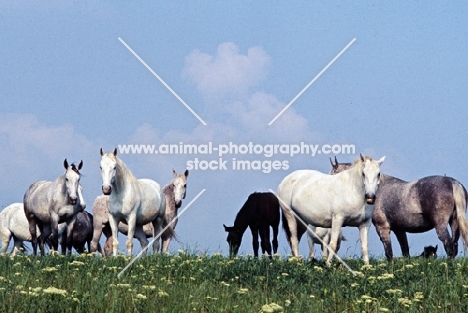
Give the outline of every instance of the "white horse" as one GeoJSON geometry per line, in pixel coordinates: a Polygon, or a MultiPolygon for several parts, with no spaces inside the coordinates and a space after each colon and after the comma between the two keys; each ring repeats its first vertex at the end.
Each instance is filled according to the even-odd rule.
{"type": "MultiPolygon", "coordinates": [[[[361,154],[359,159],[347,170],[335,175],[330,175],[312,170],[298,170],[285,177],[278,187],[278,194],[283,216],[283,226],[286,232],[294,257],[299,255],[298,246],[299,241],[306,230],[307,226],[331,228],[331,235],[330,248],[336,253],[337,244],[341,231],[342,226],[353,226],[359,228],[363,258],[364,263],[368,264],[369,260],[368,251],[368,231],[375,206],[366,206],[365,204],[373,204],[380,180],[380,166],[386,157],[376,161],[369,157],[365,157],[361,154]]],[[[330,266],[333,253],[329,253],[326,265],[330,266]]]]}
{"type": "MultiPolygon", "coordinates": [[[[327,245],[330,246],[331,236],[331,228],[316,227],[313,235],[309,230],[308,233],[308,237],[309,251],[310,249],[309,256],[309,260],[313,260],[315,255],[314,244],[319,244],[322,249],[322,258],[326,259],[328,256],[328,250],[327,245]]],[[[340,249],[341,241],[346,241],[347,239],[340,233],[337,244],[336,252],[340,249]]]]}
{"type": "MultiPolygon", "coordinates": [[[[140,243],[143,248],[149,245],[143,230],[143,225],[152,222],[154,231],[153,238],[162,231],[165,214],[166,203],[164,199],[164,195],[159,184],[152,180],[148,179],[136,179],[124,163],[124,162],[117,157],[117,149],[115,148],[113,152],[104,154],[101,147],[100,153],[102,157],[100,164],[102,181],[102,190],[104,195],[109,195],[109,223],[112,231],[113,243],[113,255],[116,256],[118,247],[118,223],[121,221],[128,225],[128,234],[126,245],[129,257],[132,255],[133,239],[136,232],[139,232],[140,243]]],[[[157,253],[160,246],[159,238],[153,242],[153,252],[157,253]]]]}
{"type": "MultiPolygon", "coordinates": [[[[79,202],[78,189],[81,175],[78,171],[82,168],[83,162],[81,161],[77,168],[74,164],[69,165],[65,158],[64,165],[66,172],[54,181],[39,181],[31,185],[24,195],[24,211],[28,220],[34,255],[37,255],[37,225],[41,231],[39,240],[41,255],[44,255],[44,243],[51,233],[54,238],[58,238],[58,223],[67,222],[67,246],[71,253],[72,235],[73,227],[77,213],[83,210],[79,202]]],[[[57,252],[58,246],[58,240],[54,245],[53,249],[57,252]]]]}
{"type": "MultiPolygon", "coordinates": [[[[23,203],[14,203],[4,208],[0,213],[0,236],[2,241],[2,245],[0,250],[0,254],[5,254],[12,237],[14,241],[14,246],[10,256],[15,256],[24,246],[24,241],[31,242],[32,238],[29,228],[29,224],[24,211],[24,207],[23,203]]],[[[82,195],[82,188],[80,184],[78,191],[80,204],[83,210],[85,209],[86,205],[82,195]]],[[[64,234],[67,226],[66,223],[61,223],[59,226],[59,239],[62,232],[64,234]]],[[[39,236],[41,232],[38,226],[35,233],[39,236]]]]}

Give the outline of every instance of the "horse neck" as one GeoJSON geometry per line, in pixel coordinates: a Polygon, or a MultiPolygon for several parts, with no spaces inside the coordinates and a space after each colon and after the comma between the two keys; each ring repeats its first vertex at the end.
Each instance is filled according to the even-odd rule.
{"type": "Polygon", "coordinates": [[[169,204],[169,206],[166,205],[166,210],[168,210],[172,211],[176,209],[175,201],[175,197],[174,190],[173,181],[172,181],[165,186],[164,185],[163,192],[164,193],[166,200],[166,204],[169,204]]]}
{"type": "Polygon", "coordinates": [[[234,222],[234,228],[239,232],[242,234],[244,233],[249,225],[250,221],[249,212],[246,207],[245,204],[238,213],[234,222]]]}
{"type": "Polygon", "coordinates": [[[125,190],[125,188],[129,186],[138,182],[134,175],[132,173],[125,164],[120,159],[116,158],[117,162],[117,176],[113,183],[113,186],[117,194],[119,194],[125,190]]]}
{"type": "Polygon", "coordinates": [[[362,178],[362,161],[359,161],[353,165],[348,171],[344,171],[340,173],[345,173],[349,174],[349,181],[352,187],[357,189],[358,193],[364,192],[365,189],[364,184],[362,178]]]}

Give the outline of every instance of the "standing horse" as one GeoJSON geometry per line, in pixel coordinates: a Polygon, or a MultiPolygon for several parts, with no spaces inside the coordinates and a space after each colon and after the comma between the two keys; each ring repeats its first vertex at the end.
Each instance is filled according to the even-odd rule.
{"type": "MultiPolygon", "coordinates": [[[[72,237],[72,246],[79,254],[83,254],[85,251],[85,244],[87,243],[88,247],[88,251],[91,251],[91,243],[93,236],[93,216],[88,212],[84,211],[80,212],[76,215],[76,220],[73,228],[72,237]]],[[[62,248],[62,253],[65,249],[66,245],[66,238],[65,233],[67,224],[63,223],[59,225],[58,235],[59,233],[58,240],[62,248]]],[[[102,248],[98,242],[98,250],[102,255],[102,248]]]]}
{"type": "MultiPolygon", "coordinates": [[[[74,164],[69,165],[65,158],[64,165],[66,172],[53,182],[49,181],[39,181],[31,185],[24,195],[24,211],[28,220],[34,255],[37,255],[37,245],[38,241],[37,234],[37,225],[41,232],[39,240],[41,255],[45,255],[44,248],[45,241],[51,233],[54,238],[58,238],[58,223],[67,222],[67,248],[71,250],[71,236],[77,212],[84,210],[79,201],[79,183],[81,175],[78,171],[82,168],[83,162],[81,161],[77,168],[74,164]]],[[[58,240],[54,245],[53,249],[57,252],[58,246],[58,240]]]]}
{"type": "MultiPolygon", "coordinates": [[[[355,161],[351,168],[336,175],[329,175],[313,170],[298,170],[285,177],[278,187],[278,195],[282,209],[283,225],[294,256],[299,256],[298,245],[299,241],[310,223],[312,227],[320,227],[331,228],[331,235],[330,248],[336,253],[338,240],[340,235],[342,226],[353,226],[359,228],[363,258],[364,263],[368,264],[369,260],[368,251],[368,232],[374,207],[364,205],[374,203],[380,179],[380,166],[386,157],[383,157],[377,161],[369,157],[365,157],[361,154],[359,159],[355,161]]],[[[326,265],[330,266],[333,253],[329,253],[326,265]]]]}
{"type": "MultiPolygon", "coordinates": [[[[101,147],[100,153],[102,158],[100,163],[102,180],[102,190],[104,195],[108,195],[109,207],[109,222],[113,239],[113,255],[116,256],[118,248],[118,224],[121,220],[128,225],[128,234],[126,244],[128,255],[132,256],[133,239],[134,235],[139,239],[142,247],[149,245],[143,230],[143,225],[151,222],[153,226],[153,238],[162,231],[164,221],[166,207],[162,190],[159,184],[152,180],[148,179],[136,179],[124,163],[124,162],[117,157],[117,149],[115,148],[113,152],[104,154],[101,147]]],[[[158,238],[153,244],[153,252],[157,253],[160,246],[158,238]]]]}
{"type": "MultiPolygon", "coordinates": [[[[23,203],[14,203],[4,208],[0,213],[0,235],[2,242],[2,247],[0,250],[0,254],[5,254],[12,237],[14,241],[14,245],[11,256],[15,256],[20,249],[24,249],[24,241],[32,242],[32,237],[29,228],[29,224],[24,211],[24,207],[23,203]]],[[[82,188],[80,184],[78,190],[79,202],[83,210],[85,209],[86,205],[82,195],[82,188]]],[[[64,223],[59,224],[59,234],[64,232],[67,226],[65,222],[64,223]]],[[[53,247],[53,240],[50,235],[47,241],[49,247],[53,247]]],[[[36,233],[40,236],[41,230],[36,225],[36,233]]],[[[63,235],[64,241],[62,247],[62,251],[66,244],[66,239],[63,235]]]]}
{"type": "Polygon", "coordinates": [[[453,178],[444,176],[429,176],[415,181],[409,182],[387,175],[382,174],[380,187],[377,193],[377,199],[372,221],[383,244],[387,259],[391,260],[393,255],[390,232],[394,232],[401,247],[403,257],[409,257],[409,247],[406,233],[420,233],[435,229],[439,239],[443,242],[446,253],[450,258],[454,258],[458,252],[458,241],[461,234],[465,250],[468,243],[468,224],[466,218],[466,213],[468,198],[468,193],[462,184],[453,178]],[[449,224],[451,228],[451,237],[447,228],[449,224]]]}
{"type": "Polygon", "coordinates": [[[260,235],[261,240],[262,254],[268,253],[269,256],[272,257],[272,246],[270,243],[270,226],[273,230],[273,253],[277,253],[278,243],[277,237],[280,218],[278,198],[272,193],[268,192],[266,193],[254,193],[250,195],[245,203],[238,213],[234,222],[234,226],[230,227],[223,225],[228,234],[227,241],[229,245],[230,255],[232,257],[236,256],[240,247],[243,235],[247,228],[250,228],[252,235],[254,256],[258,258],[258,251],[259,247],[258,236],[260,235]]]}
{"type": "MultiPolygon", "coordinates": [[[[166,252],[170,241],[174,235],[174,230],[177,223],[177,211],[181,206],[186,194],[186,186],[188,174],[188,169],[182,174],[178,174],[173,170],[174,179],[163,188],[166,203],[165,224],[169,224],[175,217],[176,221],[170,225],[168,229],[161,235],[162,241],[161,251],[166,252]]],[[[112,232],[109,225],[107,196],[101,195],[96,198],[93,205],[94,229],[91,252],[94,252],[96,249],[102,233],[103,233],[107,239],[104,248],[105,255],[109,255],[111,251],[112,232]]],[[[144,235],[148,238],[153,237],[153,225],[149,223],[143,226],[144,235]]],[[[127,236],[128,230],[128,226],[121,221],[118,226],[119,232],[127,236]]]]}
{"type": "Polygon", "coordinates": [[[163,190],[165,196],[166,204],[166,210],[165,217],[166,223],[172,222],[168,229],[161,235],[162,241],[162,246],[161,250],[163,253],[167,252],[169,244],[174,235],[174,230],[177,224],[178,220],[177,216],[178,210],[182,204],[182,200],[185,199],[186,193],[186,189],[187,179],[189,172],[187,169],[183,174],[179,174],[173,169],[173,180],[164,187],[163,190]],[[175,219],[173,223],[172,221],[175,219]]]}

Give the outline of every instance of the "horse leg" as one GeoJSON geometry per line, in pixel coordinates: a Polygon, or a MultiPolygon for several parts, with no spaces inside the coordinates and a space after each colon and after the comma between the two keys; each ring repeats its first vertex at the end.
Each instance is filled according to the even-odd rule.
{"type": "MultiPolygon", "coordinates": [[[[97,223],[96,219],[94,219],[93,222],[93,233],[92,238],[90,244],[90,246],[88,246],[90,252],[96,252],[98,249],[99,242],[103,231],[103,225],[97,223]]],[[[102,251],[98,251],[101,253],[102,255],[102,251]]]]}
{"type": "Polygon", "coordinates": [[[460,230],[458,222],[458,218],[454,217],[453,216],[451,220],[450,220],[452,239],[452,254],[454,258],[458,253],[458,243],[460,236],[460,230]]]}
{"type": "Polygon", "coordinates": [[[312,261],[314,260],[315,254],[315,250],[314,246],[315,244],[314,239],[314,235],[316,227],[312,226],[313,225],[308,225],[307,235],[309,248],[309,260],[312,261]]]}
{"type": "Polygon", "coordinates": [[[272,243],[273,249],[273,253],[276,254],[278,250],[278,239],[279,225],[274,225],[273,228],[273,238],[272,243]]]}
{"type": "MultiPolygon", "coordinates": [[[[39,224],[41,225],[39,227],[41,231],[41,235],[39,237],[39,247],[41,251],[41,256],[44,256],[45,254],[45,244],[46,238],[48,238],[51,234],[51,227],[48,225],[39,224]]],[[[57,251],[58,247],[58,240],[54,240],[53,243],[55,247],[54,251],[57,251]]]]}
{"type": "MultiPolygon", "coordinates": [[[[336,251],[337,243],[338,239],[341,234],[341,230],[343,222],[343,217],[339,216],[334,216],[332,220],[331,235],[329,246],[329,247],[332,252],[329,253],[327,259],[326,264],[329,268],[331,266],[331,262],[334,255],[336,251]]],[[[360,230],[360,234],[361,236],[361,232],[360,230]]],[[[367,245],[367,241],[366,239],[366,243],[367,245]]]]}
{"type": "Polygon", "coordinates": [[[409,246],[407,238],[406,232],[402,231],[398,231],[394,230],[394,232],[400,245],[403,257],[410,257],[409,250],[409,246]]]}
{"type": "Polygon", "coordinates": [[[35,214],[29,213],[27,216],[29,227],[29,231],[31,235],[31,241],[33,249],[33,254],[36,255],[37,255],[37,244],[38,242],[36,229],[37,225],[36,219],[34,215],[35,214]]]}
{"type": "MultiPolygon", "coordinates": [[[[10,240],[12,235],[10,231],[5,227],[1,232],[2,242],[2,246],[0,250],[0,255],[4,255],[6,252],[9,245],[10,240]]],[[[14,237],[14,239],[16,243],[16,239],[14,237]]],[[[13,257],[13,254],[12,255],[13,257]]]]}
{"type": "MultiPolygon", "coordinates": [[[[146,248],[147,247],[149,242],[147,239],[142,227],[140,226],[136,226],[135,229],[134,237],[137,238],[140,243],[142,249],[146,248]]],[[[146,256],[147,251],[145,250],[144,254],[143,252],[142,255],[145,256],[146,256]]]]}
{"type": "Polygon", "coordinates": [[[64,250],[62,247],[62,254],[66,254],[66,250],[68,249],[68,254],[71,254],[72,252],[73,240],[73,230],[76,219],[76,215],[75,214],[69,222],[67,222],[66,231],[66,232],[64,230],[64,235],[66,234],[66,238],[65,243],[66,241],[66,246],[64,250]]]}
{"type": "Polygon", "coordinates": [[[153,228],[153,238],[156,238],[153,242],[153,252],[154,254],[159,253],[160,247],[160,241],[161,239],[164,220],[164,214],[161,218],[161,216],[156,217],[152,222],[153,228]]]}
{"type": "Polygon", "coordinates": [[[13,258],[23,247],[23,241],[15,237],[13,237],[14,241],[14,246],[11,255],[13,258]]]}
{"type": "Polygon", "coordinates": [[[252,240],[253,250],[255,258],[258,258],[259,240],[258,242],[259,231],[258,228],[257,228],[250,226],[250,228],[252,235],[252,240]]]}
{"type": "Polygon", "coordinates": [[[109,214],[109,225],[111,229],[112,237],[111,235],[112,241],[112,250],[113,256],[117,256],[119,242],[118,241],[118,226],[119,220],[115,219],[113,215],[111,214],[109,214]]]}
{"type": "Polygon", "coordinates": [[[272,247],[270,241],[270,229],[268,225],[265,225],[260,231],[260,237],[261,241],[262,253],[263,254],[267,253],[269,256],[271,260],[272,257],[272,247]]]}
{"type": "Polygon", "coordinates": [[[437,234],[439,239],[444,245],[445,250],[449,258],[454,258],[456,255],[453,254],[452,239],[448,231],[446,224],[438,224],[435,228],[437,234]]]}
{"type": "Polygon", "coordinates": [[[382,225],[374,222],[374,225],[376,229],[378,235],[384,247],[385,255],[388,260],[392,260],[393,259],[393,255],[391,239],[390,233],[391,233],[390,225],[387,224],[389,223],[386,223],[382,225]]]}
{"type": "MultiPolygon", "coordinates": [[[[329,246],[330,245],[331,237],[331,233],[329,232],[327,232],[325,236],[322,239],[321,247],[322,245],[322,258],[327,260],[329,252],[327,245],[329,246]]],[[[340,239],[339,237],[337,244],[336,251],[340,250],[339,249],[340,243],[340,239]]]]}
{"type": "Polygon", "coordinates": [[[128,229],[126,244],[127,249],[128,253],[128,256],[132,256],[133,240],[135,234],[136,222],[136,212],[132,213],[134,214],[130,214],[127,221],[128,229]]]}
{"type": "Polygon", "coordinates": [[[282,209],[282,215],[283,227],[285,230],[287,237],[288,242],[291,248],[293,257],[294,256],[298,256],[299,255],[298,244],[299,240],[298,242],[297,232],[298,222],[293,213],[291,209],[286,207],[286,208],[281,207],[282,209]]]}
{"type": "MultiPolygon", "coordinates": [[[[371,219],[369,218],[366,222],[360,225],[359,228],[360,237],[361,243],[361,247],[363,258],[364,263],[367,265],[369,264],[368,241],[368,231],[371,223],[371,219]]],[[[338,239],[336,242],[336,249],[334,250],[336,253],[338,246],[338,240],[340,240],[341,233],[341,229],[338,235],[338,239]]],[[[333,236],[332,234],[332,238],[333,240],[333,236]]]]}

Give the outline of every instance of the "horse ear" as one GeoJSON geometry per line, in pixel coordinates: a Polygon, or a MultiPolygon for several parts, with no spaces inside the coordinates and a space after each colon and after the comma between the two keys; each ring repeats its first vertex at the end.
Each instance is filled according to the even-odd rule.
{"type": "Polygon", "coordinates": [[[78,170],[80,170],[81,169],[83,165],[83,162],[82,159],[78,166],[78,170]]]}
{"type": "Polygon", "coordinates": [[[69,165],[67,161],[67,159],[64,160],[64,165],[65,169],[68,169],[69,165]]]}
{"type": "Polygon", "coordinates": [[[383,163],[386,157],[384,156],[379,160],[377,162],[379,165],[383,163]]]}
{"type": "Polygon", "coordinates": [[[173,177],[175,178],[177,175],[176,171],[173,169],[173,177]]]}
{"type": "Polygon", "coordinates": [[[117,156],[117,148],[115,147],[113,152],[114,156],[117,156]]]}
{"type": "Polygon", "coordinates": [[[223,225],[223,226],[226,232],[228,232],[229,231],[227,226],[224,224],[223,225]]]}
{"type": "Polygon", "coordinates": [[[189,173],[188,168],[184,173],[185,177],[187,178],[189,173]]]}
{"type": "Polygon", "coordinates": [[[360,158],[363,163],[365,160],[365,158],[362,154],[361,152],[360,154],[360,158]]]}
{"type": "Polygon", "coordinates": [[[438,245],[435,246],[435,251],[437,251],[438,245]]]}
{"type": "Polygon", "coordinates": [[[104,154],[101,146],[100,151],[100,155],[103,156],[104,154]]]}
{"type": "Polygon", "coordinates": [[[331,166],[333,167],[331,168],[335,168],[336,165],[335,164],[332,160],[333,159],[329,158],[331,166]]]}

